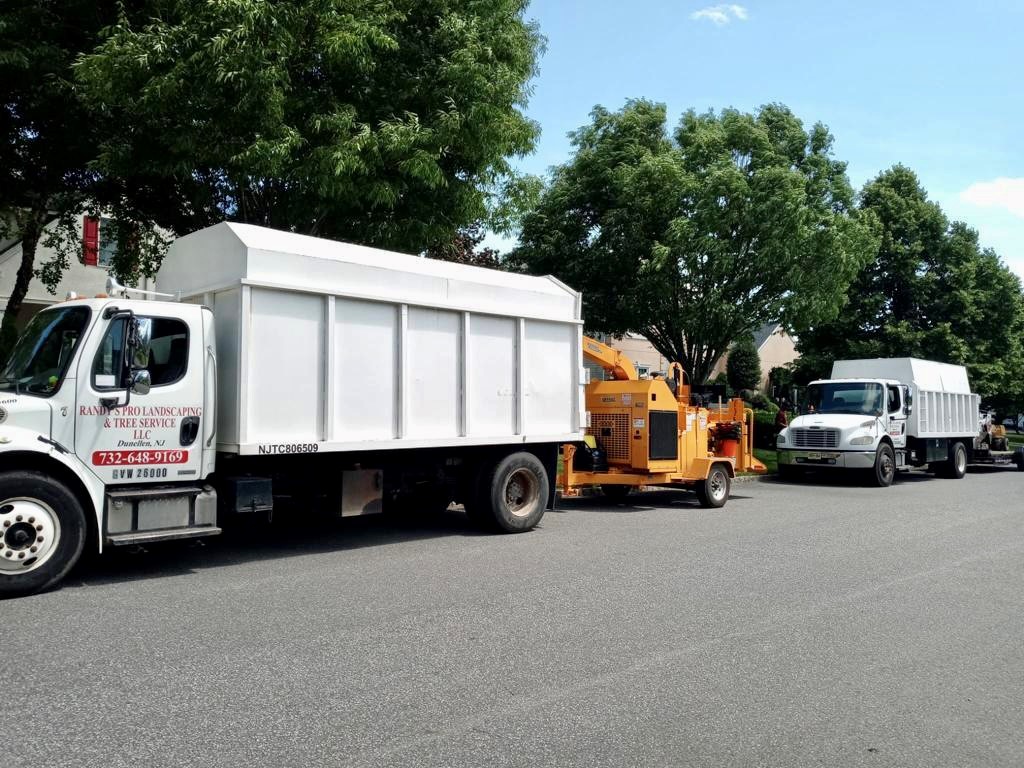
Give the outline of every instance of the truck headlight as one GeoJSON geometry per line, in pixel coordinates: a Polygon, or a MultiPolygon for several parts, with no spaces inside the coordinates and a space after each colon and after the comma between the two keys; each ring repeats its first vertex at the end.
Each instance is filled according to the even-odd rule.
{"type": "Polygon", "coordinates": [[[786,438],[784,434],[780,433],[777,437],[776,441],[777,445],[784,445],[786,441],[786,438]]]}
{"type": "Polygon", "coordinates": [[[864,435],[850,439],[850,445],[862,446],[863,445],[871,445],[875,439],[873,435],[864,435]]]}

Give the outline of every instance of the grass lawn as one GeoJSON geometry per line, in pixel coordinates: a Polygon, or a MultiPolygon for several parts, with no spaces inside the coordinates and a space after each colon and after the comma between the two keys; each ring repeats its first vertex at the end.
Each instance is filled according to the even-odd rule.
{"type": "Polygon", "coordinates": [[[777,474],[777,452],[773,449],[764,449],[756,448],[754,452],[757,459],[767,466],[767,474],[777,474]]]}
{"type": "Polygon", "coordinates": [[[1024,434],[1007,433],[1009,445],[1013,448],[1024,445],[1024,434]]]}

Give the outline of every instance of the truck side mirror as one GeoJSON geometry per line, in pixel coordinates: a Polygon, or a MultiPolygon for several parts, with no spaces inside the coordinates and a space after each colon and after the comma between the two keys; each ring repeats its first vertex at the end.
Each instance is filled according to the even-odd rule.
{"type": "Polygon", "coordinates": [[[151,374],[147,369],[133,371],[131,378],[131,391],[136,394],[145,395],[149,393],[151,388],[151,374]]]}
{"type": "Polygon", "coordinates": [[[913,397],[908,387],[904,391],[904,406],[903,410],[905,415],[909,416],[912,412],[912,405],[913,397]]]}

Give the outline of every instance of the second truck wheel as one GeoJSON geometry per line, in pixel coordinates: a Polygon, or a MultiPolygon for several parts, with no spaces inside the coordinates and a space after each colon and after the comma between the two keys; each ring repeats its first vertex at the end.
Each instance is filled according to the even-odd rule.
{"type": "Polygon", "coordinates": [[[490,511],[494,527],[504,532],[512,533],[528,531],[538,524],[546,509],[549,492],[548,478],[542,463],[534,454],[526,452],[517,452],[500,460],[489,473],[483,487],[482,500],[490,511]]]}
{"type": "Polygon", "coordinates": [[[870,470],[872,484],[879,487],[888,487],[894,482],[896,469],[894,453],[892,447],[886,443],[882,443],[877,450],[873,469],[870,470]]]}

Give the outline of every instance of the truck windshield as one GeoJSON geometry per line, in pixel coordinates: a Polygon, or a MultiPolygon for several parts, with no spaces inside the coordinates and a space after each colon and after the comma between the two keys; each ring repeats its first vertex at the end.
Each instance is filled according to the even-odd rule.
{"type": "Polygon", "coordinates": [[[879,416],[883,413],[884,393],[881,384],[866,382],[828,382],[808,385],[806,403],[808,413],[836,413],[879,416]]]}
{"type": "Polygon", "coordinates": [[[13,391],[17,393],[48,397],[58,391],[80,340],[89,322],[90,310],[82,305],[39,312],[29,323],[19,338],[8,361],[0,373],[0,391],[13,391]]]}

